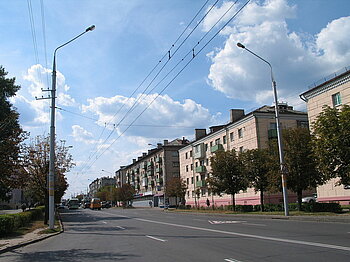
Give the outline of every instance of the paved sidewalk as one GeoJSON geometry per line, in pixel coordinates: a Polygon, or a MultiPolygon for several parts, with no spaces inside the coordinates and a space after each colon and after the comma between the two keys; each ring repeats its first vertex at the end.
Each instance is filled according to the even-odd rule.
{"type": "Polygon", "coordinates": [[[61,225],[61,231],[56,233],[48,233],[40,234],[38,233],[44,230],[49,228],[47,226],[45,229],[45,227],[37,229],[31,232],[21,236],[7,239],[3,240],[0,240],[0,254],[4,253],[11,250],[37,242],[56,235],[62,233],[63,229],[62,224],[61,225]]]}

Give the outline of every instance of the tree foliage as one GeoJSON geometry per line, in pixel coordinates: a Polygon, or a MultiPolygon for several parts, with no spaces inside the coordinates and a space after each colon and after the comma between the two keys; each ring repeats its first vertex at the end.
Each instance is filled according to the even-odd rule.
{"type": "Polygon", "coordinates": [[[314,154],[316,158],[318,170],[325,175],[328,179],[333,178],[339,178],[339,184],[350,185],[350,106],[344,105],[340,108],[332,108],[328,106],[324,107],[324,109],[319,115],[313,125],[313,138],[312,136],[314,154]]]}
{"type": "Polygon", "coordinates": [[[21,87],[15,84],[15,78],[7,78],[7,73],[4,68],[0,65],[0,164],[0,199],[7,199],[7,194],[11,188],[15,188],[19,186],[17,182],[17,178],[23,171],[20,165],[20,161],[19,157],[21,148],[21,144],[25,138],[26,134],[19,125],[18,117],[19,119],[19,114],[10,102],[9,98],[13,97],[20,88],[21,87]]]}
{"type": "Polygon", "coordinates": [[[264,211],[264,193],[267,189],[269,185],[269,176],[270,172],[271,164],[270,164],[272,160],[268,150],[266,149],[251,149],[253,150],[248,150],[242,153],[241,153],[240,157],[244,168],[244,173],[247,178],[249,182],[250,186],[254,188],[255,192],[260,191],[260,202],[262,211],[264,211]]]}
{"type": "Polygon", "coordinates": [[[173,177],[167,182],[166,191],[166,195],[169,197],[175,197],[176,199],[176,205],[178,205],[178,199],[182,202],[184,201],[187,188],[187,184],[186,183],[182,178],[178,177],[173,177]]]}
{"type": "Polygon", "coordinates": [[[212,170],[211,179],[208,180],[213,191],[213,192],[230,194],[232,197],[232,207],[235,212],[235,194],[242,190],[246,190],[248,186],[248,181],[245,175],[244,177],[242,162],[236,152],[237,151],[231,150],[233,151],[218,151],[211,159],[211,164],[212,170]]]}
{"type": "Polygon", "coordinates": [[[118,197],[119,201],[121,201],[124,207],[132,206],[131,205],[131,204],[133,200],[135,192],[135,191],[134,187],[129,184],[123,184],[121,188],[119,188],[118,193],[118,197]]]}
{"type": "Polygon", "coordinates": [[[315,189],[317,185],[322,185],[325,181],[323,174],[317,171],[316,167],[316,163],[312,151],[311,136],[308,128],[295,128],[293,129],[289,129],[283,130],[283,137],[285,157],[285,164],[287,171],[287,188],[298,194],[297,195],[298,201],[298,209],[301,210],[302,196],[302,192],[305,190],[315,189]]]}
{"type": "MultiPolygon", "coordinates": [[[[24,176],[24,182],[23,186],[32,199],[37,202],[43,202],[47,194],[47,178],[49,171],[49,137],[37,136],[35,140],[25,146],[24,151],[24,157],[26,174],[24,176]]],[[[55,203],[59,203],[67,188],[68,184],[65,177],[65,173],[69,172],[74,165],[71,154],[67,151],[69,149],[62,144],[55,147],[55,203]]]]}

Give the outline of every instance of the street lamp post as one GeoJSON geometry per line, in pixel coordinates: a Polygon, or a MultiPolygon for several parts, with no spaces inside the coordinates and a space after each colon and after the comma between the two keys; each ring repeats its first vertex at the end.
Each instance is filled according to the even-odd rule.
{"type": "Polygon", "coordinates": [[[48,183],[49,205],[49,228],[52,229],[54,228],[54,181],[55,169],[54,165],[55,157],[55,148],[54,150],[55,144],[55,109],[56,87],[56,52],[61,48],[75,40],[84,34],[95,29],[95,25],[92,25],[83,32],[69,41],[58,47],[54,50],[53,66],[52,79],[51,100],[51,114],[50,137],[50,151],[49,168],[48,183]]]}
{"type": "Polygon", "coordinates": [[[277,131],[277,135],[279,154],[280,164],[281,176],[283,193],[284,207],[285,216],[289,216],[288,199],[287,191],[286,170],[284,162],[284,155],[283,148],[282,135],[280,126],[280,122],[279,111],[277,94],[276,83],[274,79],[272,67],[270,63],[244,46],[243,44],[237,42],[237,46],[244,49],[269,65],[270,69],[271,79],[274,96],[275,106],[276,125],[277,131]]]}

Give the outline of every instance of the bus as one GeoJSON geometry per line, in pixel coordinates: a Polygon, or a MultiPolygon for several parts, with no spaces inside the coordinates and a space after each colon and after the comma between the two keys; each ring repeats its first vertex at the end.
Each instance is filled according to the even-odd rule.
{"type": "Polygon", "coordinates": [[[79,207],[79,199],[75,198],[73,198],[69,200],[68,203],[68,208],[71,209],[78,209],[79,207]]]}

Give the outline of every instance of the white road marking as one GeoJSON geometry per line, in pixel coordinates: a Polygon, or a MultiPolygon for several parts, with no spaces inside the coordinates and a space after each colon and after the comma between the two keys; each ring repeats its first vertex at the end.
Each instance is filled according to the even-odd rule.
{"type": "Polygon", "coordinates": [[[118,226],[116,227],[122,230],[125,230],[125,228],[120,226],[118,226]]]}
{"type": "Polygon", "coordinates": [[[121,217],[138,220],[139,221],[152,223],[165,225],[184,228],[210,232],[225,234],[244,237],[274,241],[279,242],[296,244],[303,245],[318,247],[333,249],[340,250],[349,251],[350,253],[350,247],[328,244],[313,242],[303,241],[299,240],[295,240],[280,238],[264,236],[255,235],[251,234],[246,234],[234,232],[218,230],[206,228],[197,227],[178,224],[169,223],[165,222],[150,220],[146,219],[136,218],[120,215],[118,215],[110,213],[105,213],[112,216],[114,216],[121,217]]]}
{"type": "Polygon", "coordinates": [[[163,242],[166,242],[168,240],[165,240],[158,238],[147,235],[146,236],[146,237],[156,240],[163,242]]]}
{"type": "Polygon", "coordinates": [[[240,261],[230,258],[226,259],[224,259],[225,261],[232,262],[240,262],[240,261]]]}
{"type": "Polygon", "coordinates": [[[211,224],[232,224],[243,223],[247,221],[215,221],[209,220],[207,221],[211,224]]]}
{"type": "Polygon", "coordinates": [[[102,222],[102,223],[107,224],[107,222],[103,221],[102,222]]]}
{"type": "Polygon", "coordinates": [[[268,225],[262,224],[248,223],[244,223],[244,225],[248,225],[259,226],[266,226],[268,225]]]}

